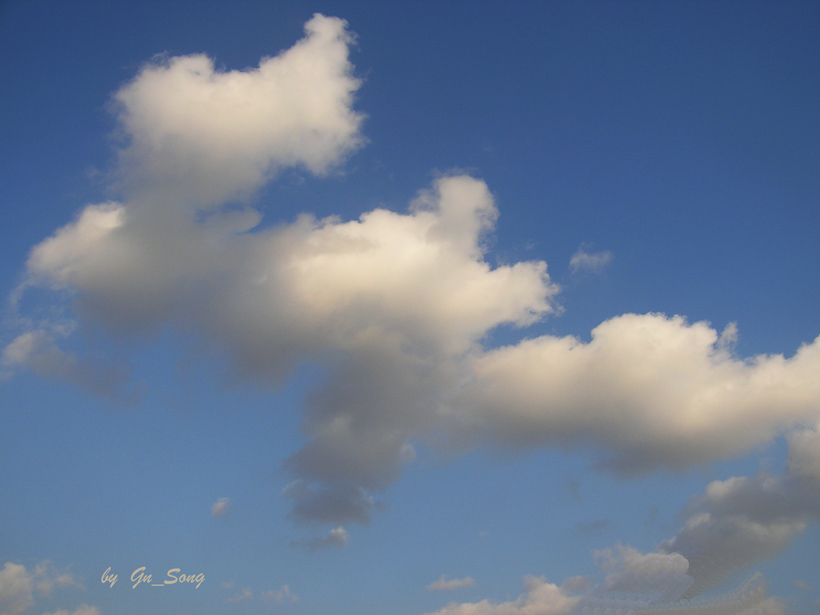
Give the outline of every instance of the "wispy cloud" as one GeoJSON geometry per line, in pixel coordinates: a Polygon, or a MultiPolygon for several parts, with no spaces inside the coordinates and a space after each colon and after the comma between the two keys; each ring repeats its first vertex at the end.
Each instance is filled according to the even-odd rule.
{"type": "Polygon", "coordinates": [[[251,600],[253,597],[253,593],[249,587],[244,587],[240,592],[232,596],[225,599],[225,603],[237,603],[251,600]]]}
{"type": "Polygon", "coordinates": [[[211,517],[221,517],[227,515],[230,509],[231,505],[229,498],[219,498],[216,503],[212,506],[211,511],[211,517]]]}
{"type": "Polygon", "coordinates": [[[431,615],[527,615],[531,613],[542,613],[546,615],[567,615],[575,610],[579,603],[579,598],[567,596],[561,588],[542,579],[530,576],[525,579],[525,592],[514,601],[496,603],[486,600],[476,603],[453,603],[431,615]]]}
{"type": "MultiPolygon", "coordinates": [[[[336,525],[327,535],[291,544],[312,550],[345,546],[349,535],[340,524],[368,522],[384,493],[415,457],[411,443],[436,433],[437,445],[454,450],[483,446],[521,451],[539,447],[593,446],[601,468],[624,474],[681,469],[742,454],[778,435],[790,434],[790,471],[782,477],[747,477],[714,482],[694,505],[683,529],[651,555],[618,548],[602,554],[609,586],[622,587],[648,562],[694,578],[691,592],[747,562],[776,553],[816,515],[812,483],[820,476],[816,430],[791,431],[817,420],[820,397],[820,337],[792,354],[740,358],[731,350],[738,329],[732,324],[721,334],[711,324],[663,314],[616,314],[593,329],[589,342],[571,336],[539,335],[493,349],[484,345],[489,333],[501,326],[527,327],[554,315],[557,289],[543,261],[520,261],[493,267],[486,248],[500,212],[486,182],[462,173],[443,174],[401,210],[371,209],[353,219],[300,217],[286,224],[263,226],[251,197],[286,167],[326,175],[364,142],[361,113],[352,106],[359,82],[348,59],[351,36],[343,20],[316,15],[305,26],[306,36],[291,48],[247,71],[221,71],[204,55],[162,58],[146,65],[113,96],[117,123],[125,144],[118,152],[114,201],[87,205],[76,218],[32,249],[18,295],[37,286],[54,291],[55,313],[73,313],[77,319],[20,319],[21,330],[2,350],[3,370],[30,369],[45,377],[73,382],[99,395],[128,398],[129,370],[75,347],[74,327],[101,329],[116,340],[169,328],[211,343],[237,379],[269,386],[283,383],[305,361],[321,366],[323,377],[309,392],[302,408],[305,444],[283,464],[293,481],[284,489],[294,521],[336,525]]],[[[532,578],[518,601],[451,606],[440,613],[561,612],[578,604],[563,588],[532,578]]],[[[28,608],[32,599],[28,573],[7,563],[1,588],[13,609],[28,608]]],[[[572,272],[599,271],[613,256],[582,245],[569,261],[572,272]]],[[[214,517],[227,511],[229,502],[220,500],[211,508],[214,517]]]]}
{"type": "Polygon", "coordinates": [[[43,615],[100,615],[100,610],[96,607],[90,606],[86,604],[82,604],[82,605],[73,611],[61,610],[55,611],[51,613],[47,613],[43,615]]]}
{"type": "Polygon", "coordinates": [[[261,599],[263,600],[280,604],[294,603],[300,600],[299,596],[291,592],[288,585],[284,585],[278,590],[270,590],[261,594],[261,599]]]}
{"type": "Polygon", "coordinates": [[[427,586],[428,591],[440,591],[455,590],[474,586],[476,581],[471,577],[467,577],[459,579],[447,579],[443,574],[441,578],[427,586]]]}
{"type": "Polygon", "coordinates": [[[613,256],[612,252],[608,251],[591,252],[588,245],[582,244],[572,256],[570,260],[570,269],[573,274],[584,272],[589,272],[594,273],[599,272],[603,269],[613,260],[613,256]]]}
{"type": "MultiPolygon", "coordinates": [[[[0,572],[0,612],[4,615],[21,615],[31,609],[36,603],[35,596],[50,597],[54,589],[63,589],[68,588],[83,589],[82,585],[69,572],[55,568],[51,561],[44,561],[37,564],[32,572],[27,570],[25,566],[11,562],[6,562],[0,572]]],[[[99,611],[94,607],[83,605],[71,614],[67,611],[58,611],[55,615],[98,615],[99,611]]]]}

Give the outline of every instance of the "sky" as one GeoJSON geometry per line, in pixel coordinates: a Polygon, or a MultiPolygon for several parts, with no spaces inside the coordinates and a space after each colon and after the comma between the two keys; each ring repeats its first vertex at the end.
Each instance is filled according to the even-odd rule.
{"type": "Polygon", "coordinates": [[[807,2],[221,2],[8,1],[0,3],[0,250],[0,615],[627,615],[810,615],[820,609],[820,241],[820,37],[820,4],[807,2]]]}

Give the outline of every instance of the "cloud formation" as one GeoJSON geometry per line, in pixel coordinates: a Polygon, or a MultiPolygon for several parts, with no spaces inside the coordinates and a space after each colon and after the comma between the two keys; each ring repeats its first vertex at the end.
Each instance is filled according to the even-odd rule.
{"type": "Polygon", "coordinates": [[[278,56],[263,59],[255,69],[227,71],[216,70],[212,60],[204,55],[162,57],[142,68],[136,78],[113,96],[119,126],[127,143],[120,153],[119,177],[123,190],[133,201],[213,206],[251,195],[285,166],[302,166],[314,174],[324,174],[362,142],[359,131],[363,116],[352,110],[352,98],[361,83],[353,76],[347,53],[352,39],[343,20],[316,14],[305,26],[306,37],[278,56]]]}
{"type": "Polygon", "coordinates": [[[451,603],[446,607],[429,615],[567,615],[573,612],[579,603],[580,598],[567,596],[561,588],[541,578],[527,576],[524,582],[525,592],[515,600],[501,603],[496,603],[486,600],[476,603],[451,603]]]}
{"type": "Polygon", "coordinates": [[[688,518],[684,526],[675,537],[661,543],[660,550],[669,553],[675,552],[684,556],[690,564],[690,574],[696,579],[689,591],[689,595],[697,595],[756,561],[775,556],[791,543],[792,539],[806,529],[808,522],[820,520],[820,476],[814,463],[817,449],[820,444],[820,427],[800,429],[789,436],[790,449],[787,471],[781,475],[760,474],[753,477],[735,477],[722,481],[715,481],[709,484],[704,495],[693,499],[687,508],[688,518]]]}
{"type": "Polygon", "coordinates": [[[609,614],[632,615],[656,613],[666,615],[785,615],[785,608],[782,602],[767,595],[765,582],[761,574],[754,575],[734,590],[723,595],[702,600],[691,601],[681,597],[680,589],[692,581],[685,574],[686,560],[657,554],[643,554],[630,547],[618,546],[596,554],[608,573],[603,584],[595,585],[586,577],[573,577],[560,587],[541,578],[530,576],[525,577],[525,591],[516,600],[498,603],[490,600],[464,603],[453,602],[442,609],[426,615],[588,615],[609,614]]]}
{"type": "Polygon", "coordinates": [[[294,603],[299,601],[301,599],[297,595],[292,593],[288,585],[284,585],[278,590],[270,590],[261,594],[261,599],[267,601],[279,604],[286,603],[294,603]]]}
{"type": "Polygon", "coordinates": [[[446,579],[443,574],[441,578],[427,586],[428,591],[444,591],[460,589],[467,587],[471,587],[475,585],[475,580],[471,577],[467,577],[459,579],[446,579]]]}
{"type": "MultiPolygon", "coordinates": [[[[325,376],[308,396],[302,411],[306,444],[284,463],[294,482],[285,489],[295,522],[366,523],[386,490],[414,458],[412,442],[429,438],[453,450],[476,446],[515,449],[573,444],[597,447],[602,467],[624,473],[648,472],[662,467],[676,470],[740,454],[796,427],[817,421],[820,407],[820,337],[791,356],[765,355],[744,359],[733,355],[734,325],[719,334],[710,324],[662,314],[623,314],[593,328],[591,340],[543,335],[496,349],[484,346],[489,333],[501,326],[525,328],[554,314],[557,291],[542,260],[492,265],[486,247],[500,211],[486,183],[468,175],[445,174],[417,194],[403,213],[376,208],[350,220],[302,215],[292,222],[263,227],[251,196],[283,169],[296,166],[316,175],[327,174],[363,143],[362,114],[353,108],[359,85],[347,56],[352,38],[343,20],[316,15],[305,26],[306,37],[289,49],[246,71],[221,71],[205,56],[164,57],[149,63],[112,97],[122,143],[115,175],[118,199],[86,206],[75,219],[31,250],[24,283],[12,296],[13,305],[32,286],[53,290],[64,318],[21,318],[21,330],[2,350],[3,369],[29,368],[45,377],[71,381],[98,395],[136,400],[128,369],[77,347],[74,328],[102,329],[114,339],[172,328],[210,347],[238,380],[273,386],[283,383],[300,363],[318,364],[325,376]]],[[[812,446],[794,441],[794,474],[820,475],[812,446]]],[[[573,268],[600,268],[612,256],[578,250],[573,268]]],[[[776,537],[796,529],[787,524],[776,537]]]]}
{"type": "Polygon", "coordinates": [[[225,516],[229,512],[230,508],[230,502],[229,498],[219,498],[216,503],[212,506],[211,513],[211,517],[218,517],[225,516]]]}
{"type": "MultiPolygon", "coordinates": [[[[37,564],[32,572],[27,570],[25,566],[11,562],[6,562],[0,572],[0,614],[5,615],[21,615],[35,605],[35,596],[50,596],[55,588],[82,588],[76,579],[69,572],[57,570],[50,561],[44,561],[37,564]]],[[[77,609],[73,615],[98,615],[99,611],[94,607],[83,605],[77,609]]],[[[61,614],[68,611],[57,611],[61,614]]]]}
{"type": "Polygon", "coordinates": [[[611,251],[588,252],[588,246],[582,245],[572,256],[570,260],[570,269],[573,275],[584,271],[594,273],[599,272],[612,261],[613,255],[611,251]]]}
{"type": "Polygon", "coordinates": [[[681,316],[627,314],[610,319],[593,329],[590,343],[571,337],[543,336],[470,356],[472,380],[454,399],[453,418],[463,420],[463,430],[474,430],[476,438],[499,445],[517,448],[594,441],[603,452],[602,466],[624,473],[644,472],[663,466],[677,471],[697,464],[738,455],[816,416],[820,405],[820,381],[814,376],[820,369],[820,338],[800,348],[794,356],[761,355],[745,360],[734,357],[725,340],[705,322],[689,323],[681,316]]]}
{"type": "Polygon", "coordinates": [[[43,615],[100,615],[100,610],[96,607],[90,606],[86,604],[83,604],[73,611],[69,611],[62,609],[49,614],[49,613],[43,615]]]}

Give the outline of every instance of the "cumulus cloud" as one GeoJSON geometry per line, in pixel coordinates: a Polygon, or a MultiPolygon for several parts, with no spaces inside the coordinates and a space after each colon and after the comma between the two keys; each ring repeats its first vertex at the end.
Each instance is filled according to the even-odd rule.
{"type": "MultiPolygon", "coordinates": [[[[70,573],[56,569],[50,561],[44,561],[37,564],[32,571],[27,570],[25,566],[11,562],[6,562],[0,572],[0,614],[5,615],[21,615],[30,609],[35,603],[35,593],[44,596],[50,596],[54,588],[82,587],[70,573]]],[[[83,605],[75,611],[74,615],[98,615],[98,611],[93,607],[83,605]]],[[[59,611],[61,615],[67,611],[59,611]]]]}
{"type": "MultiPolygon", "coordinates": [[[[557,290],[541,260],[491,266],[485,250],[499,213],[489,188],[481,179],[455,174],[439,177],[401,212],[373,209],[351,220],[303,215],[288,223],[264,227],[250,196],[283,169],[294,166],[318,175],[326,174],[362,143],[362,114],[352,108],[358,83],[347,55],[352,38],[343,20],[316,15],[305,25],[306,37],[287,50],[245,71],[219,71],[205,55],[160,58],[147,65],[112,97],[122,141],[116,173],[118,199],[86,206],[74,220],[32,249],[17,297],[34,286],[52,289],[59,300],[68,298],[75,323],[21,320],[22,330],[2,349],[2,369],[28,368],[46,377],[76,382],[99,395],[128,399],[128,370],[110,360],[93,361],[70,333],[72,327],[102,329],[115,339],[172,328],[210,347],[239,381],[281,385],[297,366],[308,361],[320,367],[324,378],[309,394],[302,410],[306,444],[284,463],[294,482],[285,489],[295,522],[366,523],[386,490],[414,457],[411,441],[429,437],[452,449],[479,445],[513,448],[592,443],[602,452],[601,465],[622,472],[676,469],[737,455],[801,423],[817,420],[820,397],[820,338],[789,358],[777,355],[740,359],[731,353],[736,327],[719,334],[708,324],[660,314],[614,316],[594,329],[589,343],[573,337],[543,336],[488,350],[483,341],[498,326],[526,327],[553,314],[557,290]]],[[[817,466],[808,448],[796,444],[794,463],[805,475],[817,466]]],[[[600,266],[608,257],[581,250],[575,256],[576,267],[600,266]]]]}
{"type": "Polygon", "coordinates": [[[118,121],[127,143],[120,153],[120,179],[125,194],[137,201],[188,203],[198,206],[210,206],[250,195],[284,166],[302,166],[316,174],[325,173],[362,142],[359,131],[363,116],[352,110],[352,98],[361,83],[353,76],[347,53],[352,39],[343,20],[316,14],[305,26],[306,37],[276,57],[264,58],[256,69],[225,71],[215,69],[213,61],[203,54],[159,59],[143,67],[135,79],[113,95],[118,121]]]}
{"type": "Polygon", "coordinates": [[[676,470],[741,453],[817,415],[820,398],[820,381],[815,376],[820,368],[820,338],[800,348],[794,356],[760,355],[747,360],[737,359],[721,341],[719,334],[705,322],[690,324],[681,316],[627,314],[610,319],[593,329],[590,343],[571,337],[544,336],[473,355],[470,360],[473,379],[454,400],[452,419],[463,421],[463,430],[473,429],[477,438],[514,448],[595,441],[605,453],[603,466],[620,472],[635,473],[663,466],[676,470]]]}
{"type": "MultiPolygon", "coordinates": [[[[549,299],[556,292],[541,261],[491,268],[483,258],[482,238],[498,214],[485,183],[467,176],[446,176],[418,196],[405,215],[376,209],[351,222],[303,217],[292,224],[254,233],[236,233],[249,222],[228,212],[204,220],[168,220],[165,213],[138,209],[134,219],[125,213],[106,226],[93,221],[102,210],[83,216],[35,248],[29,261],[30,278],[77,291],[76,310],[114,332],[154,330],[167,321],[205,335],[228,354],[239,376],[265,382],[280,382],[301,360],[312,359],[325,364],[329,378],[307,399],[305,428],[311,440],[286,463],[294,475],[305,481],[291,490],[297,514],[311,520],[366,521],[371,504],[363,489],[381,490],[394,481],[413,450],[406,440],[434,422],[438,401],[464,370],[458,358],[472,349],[490,328],[506,323],[525,327],[553,309],[549,299]]],[[[6,352],[21,345],[27,331],[6,352]]]]}
{"type": "Polygon", "coordinates": [[[80,589],[84,589],[82,585],[78,582],[72,574],[64,570],[56,569],[52,562],[47,560],[37,564],[33,573],[33,577],[36,590],[49,597],[53,589],[57,588],[59,589],[72,587],[80,589]]]}
{"type": "Polygon", "coordinates": [[[595,557],[600,567],[607,572],[604,584],[605,590],[616,591],[637,592],[647,595],[651,602],[664,603],[671,602],[679,598],[694,580],[688,574],[689,562],[678,553],[667,554],[659,553],[644,554],[631,547],[619,544],[612,548],[596,551],[595,557]]]}
{"type": "Polygon", "coordinates": [[[588,522],[580,522],[575,525],[575,533],[578,535],[590,535],[602,531],[611,527],[613,523],[610,520],[602,519],[588,522]]]}
{"type": "Polygon", "coordinates": [[[471,577],[467,577],[459,579],[447,579],[443,574],[441,578],[427,586],[428,591],[441,591],[461,589],[467,587],[471,587],[475,585],[475,580],[471,577]]]}
{"type": "Polygon", "coordinates": [[[229,498],[219,498],[216,503],[212,506],[211,512],[211,516],[216,517],[225,516],[229,512],[230,508],[230,502],[229,498]]]}
{"type": "Polygon", "coordinates": [[[476,603],[452,603],[431,615],[567,615],[573,612],[579,602],[579,598],[567,596],[559,587],[540,578],[530,576],[525,578],[524,586],[526,591],[514,601],[498,603],[486,600],[476,603]]]}
{"type": "Polygon", "coordinates": [[[33,602],[33,579],[24,566],[7,561],[0,573],[0,610],[5,615],[17,615],[23,613],[33,602]]]}
{"type": "Polygon", "coordinates": [[[578,249],[572,256],[570,260],[570,269],[573,274],[584,272],[599,272],[611,262],[613,258],[613,254],[609,251],[589,252],[588,250],[589,246],[581,245],[578,249]]]}

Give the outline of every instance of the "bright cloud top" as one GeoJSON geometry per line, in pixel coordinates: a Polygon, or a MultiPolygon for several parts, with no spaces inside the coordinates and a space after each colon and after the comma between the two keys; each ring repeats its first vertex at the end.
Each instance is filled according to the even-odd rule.
{"type": "Polygon", "coordinates": [[[358,131],[363,117],[351,109],[353,95],[361,83],[352,76],[347,50],[352,39],[343,20],[316,15],[305,26],[306,38],[278,56],[263,59],[256,69],[224,72],[215,69],[211,59],[203,55],[163,58],[144,67],[133,81],[114,94],[119,123],[129,142],[121,152],[121,178],[127,193],[137,200],[172,200],[207,206],[250,195],[282,167],[300,165],[319,175],[326,172],[347,153],[362,143],[358,131]]]}

